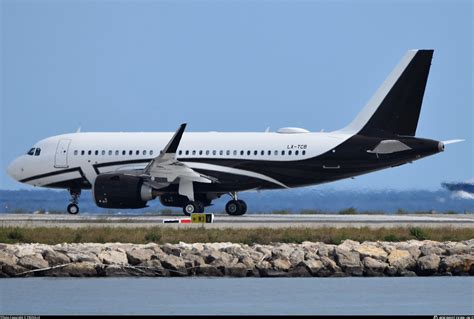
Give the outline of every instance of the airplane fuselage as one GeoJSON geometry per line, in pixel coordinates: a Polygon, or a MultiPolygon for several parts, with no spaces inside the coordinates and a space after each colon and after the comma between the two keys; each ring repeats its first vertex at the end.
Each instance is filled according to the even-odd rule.
{"type": "MultiPolygon", "coordinates": [[[[438,141],[409,137],[395,138],[410,148],[404,151],[384,154],[370,152],[383,140],[392,140],[388,137],[385,138],[346,134],[341,132],[297,133],[232,133],[212,132],[192,133],[184,133],[176,155],[177,159],[197,171],[217,178],[218,183],[203,184],[195,183],[195,192],[212,192],[221,193],[251,189],[267,189],[304,186],[323,183],[354,176],[389,167],[401,165],[443,150],[438,141]]],[[[38,156],[26,154],[16,159],[9,167],[9,173],[18,181],[36,186],[56,188],[75,188],[90,189],[99,174],[110,172],[143,169],[163,148],[174,133],[124,133],[77,133],[54,136],[43,140],[34,145],[34,149],[40,149],[38,156]]],[[[161,189],[162,192],[174,191],[178,184],[172,184],[167,188],[161,189]]]]}

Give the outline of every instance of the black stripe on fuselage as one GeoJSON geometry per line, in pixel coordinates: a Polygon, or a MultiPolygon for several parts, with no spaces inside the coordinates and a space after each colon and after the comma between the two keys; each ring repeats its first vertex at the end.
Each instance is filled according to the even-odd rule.
{"type": "Polygon", "coordinates": [[[53,171],[48,173],[32,176],[18,181],[24,183],[34,180],[49,177],[63,174],[73,172],[79,172],[82,178],[87,179],[81,168],[82,167],[74,167],[76,168],[64,169],[66,170],[53,171]]]}

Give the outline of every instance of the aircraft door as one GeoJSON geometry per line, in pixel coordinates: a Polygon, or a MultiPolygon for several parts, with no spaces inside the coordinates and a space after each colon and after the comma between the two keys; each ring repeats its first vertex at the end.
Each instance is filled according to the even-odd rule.
{"type": "Polygon", "coordinates": [[[68,166],[67,156],[68,154],[68,150],[71,140],[69,139],[60,139],[58,143],[55,156],[55,165],[53,165],[57,168],[67,168],[68,166]]]}

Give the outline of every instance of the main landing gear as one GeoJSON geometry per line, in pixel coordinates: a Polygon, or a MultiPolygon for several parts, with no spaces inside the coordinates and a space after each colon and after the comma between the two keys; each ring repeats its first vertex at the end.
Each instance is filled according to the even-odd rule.
{"type": "Polygon", "coordinates": [[[81,193],[81,189],[69,189],[69,190],[71,197],[71,204],[68,205],[67,208],[68,213],[71,214],[75,215],[79,213],[78,199],[79,199],[81,193]]]}
{"type": "Polygon", "coordinates": [[[232,216],[238,216],[243,215],[247,212],[247,207],[246,203],[242,200],[238,200],[237,198],[237,194],[236,192],[228,194],[233,198],[233,199],[229,201],[226,205],[225,209],[228,214],[232,216]]]}
{"type": "Polygon", "coordinates": [[[184,207],[183,208],[183,213],[187,216],[191,216],[191,214],[196,213],[200,213],[204,212],[204,205],[199,201],[188,201],[184,207]]]}

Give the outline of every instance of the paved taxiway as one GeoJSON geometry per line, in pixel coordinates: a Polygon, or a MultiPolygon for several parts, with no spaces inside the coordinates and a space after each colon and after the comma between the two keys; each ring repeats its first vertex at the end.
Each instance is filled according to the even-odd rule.
{"type": "MultiPolygon", "coordinates": [[[[435,214],[417,215],[413,214],[405,215],[342,215],[328,214],[302,215],[298,214],[292,215],[247,214],[242,216],[215,215],[214,224],[205,224],[205,228],[251,228],[268,227],[272,228],[295,227],[369,227],[373,228],[414,226],[425,227],[449,227],[466,228],[474,227],[474,214],[435,214]]],[[[204,224],[163,224],[163,219],[177,219],[182,217],[176,216],[167,216],[105,215],[94,215],[84,214],[75,216],[66,214],[62,215],[44,214],[0,214],[0,226],[25,227],[101,227],[105,226],[116,227],[151,227],[155,226],[172,227],[200,227],[204,224]]]]}

